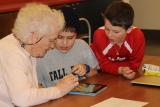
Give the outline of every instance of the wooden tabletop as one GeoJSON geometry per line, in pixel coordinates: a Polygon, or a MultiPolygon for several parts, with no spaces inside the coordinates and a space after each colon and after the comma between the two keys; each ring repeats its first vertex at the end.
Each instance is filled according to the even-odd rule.
{"type": "MultiPolygon", "coordinates": [[[[95,96],[91,96],[73,95],[67,95],[61,98],[36,106],[34,107],[89,107],[98,103],[109,98],[113,97],[125,99],[141,101],[150,103],[144,107],[158,107],[160,104],[160,87],[147,86],[139,85],[134,85],[130,83],[131,80],[126,79],[121,76],[116,76],[105,73],[101,73],[97,75],[93,77],[92,77],[85,81],[86,82],[93,83],[97,83],[107,85],[108,88],[104,91],[95,96]]],[[[144,63],[148,63],[160,65],[160,56],[145,56],[143,62],[144,63]]]]}

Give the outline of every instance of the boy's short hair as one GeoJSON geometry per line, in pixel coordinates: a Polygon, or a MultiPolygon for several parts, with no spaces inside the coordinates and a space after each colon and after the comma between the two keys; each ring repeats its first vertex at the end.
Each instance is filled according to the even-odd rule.
{"type": "Polygon", "coordinates": [[[80,25],[80,24],[78,16],[77,16],[72,8],[64,6],[64,7],[61,8],[61,10],[63,13],[65,20],[65,26],[64,31],[68,31],[78,33],[80,33],[80,28],[81,30],[80,25]]]}
{"type": "Polygon", "coordinates": [[[133,23],[134,15],[134,11],[132,7],[127,3],[121,1],[118,1],[114,2],[108,6],[104,12],[103,17],[108,19],[113,26],[119,26],[125,28],[127,30],[133,23]]]}

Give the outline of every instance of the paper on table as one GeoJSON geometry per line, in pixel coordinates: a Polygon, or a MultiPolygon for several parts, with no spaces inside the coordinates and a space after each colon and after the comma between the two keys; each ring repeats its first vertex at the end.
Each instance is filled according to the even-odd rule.
{"type": "Polygon", "coordinates": [[[95,105],[91,106],[92,107],[142,107],[147,104],[149,103],[147,102],[136,101],[123,99],[111,97],[112,98],[110,98],[95,105]]]}

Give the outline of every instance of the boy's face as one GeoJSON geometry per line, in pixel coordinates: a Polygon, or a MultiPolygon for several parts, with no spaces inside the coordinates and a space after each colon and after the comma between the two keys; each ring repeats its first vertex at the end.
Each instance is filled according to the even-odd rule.
{"type": "Polygon", "coordinates": [[[57,50],[58,50],[63,53],[67,53],[73,46],[77,35],[77,33],[68,31],[64,31],[60,32],[56,40],[56,46],[57,50]]]}
{"type": "Polygon", "coordinates": [[[105,27],[105,31],[111,43],[115,43],[119,44],[123,43],[124,40],[126,36],[127,31],[122,27],[118,26],[112,26],[112,25],[109,20],[105,19],[105,25],[104,25],[105,27]]]}

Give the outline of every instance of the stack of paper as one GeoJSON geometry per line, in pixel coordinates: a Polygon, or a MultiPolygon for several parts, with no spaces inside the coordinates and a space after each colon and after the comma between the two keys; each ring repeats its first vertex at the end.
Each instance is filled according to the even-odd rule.
{"type": "Polygon", "coordinates": [[[149,103],[145,102],[135,101],[123,99],[117,98],[112,98],[114,97],[110,98],[95,105],[91,106],[92,107],[142,107],[147,104],[149,103]]]}

